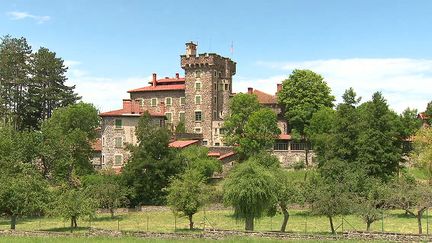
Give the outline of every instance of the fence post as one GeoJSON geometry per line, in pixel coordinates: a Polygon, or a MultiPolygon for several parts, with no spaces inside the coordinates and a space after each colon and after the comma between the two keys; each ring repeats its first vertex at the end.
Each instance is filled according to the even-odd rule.
{"type": "Polygon", "coordinates": [[[271,231],[273,231],[272,228],[272,221],[273,215],[270,219],[270,225],[271,231]]]}
{"type": "Polygon", "coordinates": [[[146,230],[148,233],[149,229],[149,217],[147,213],[146,218],[146,230]]]}
{"type": "Polygon", "coordinates": [[[176,227],[176,214],[174,215],[175,217],[174,224],[175,228],[175,232],[177,230],[176,227]]]}
{"type": "Polygon", "coordinates": [[[117,227],[118,225],[117,230],[120,231],[120,219],[117,219],[118,224],[117,227]]]}
{"type": "Polygon", "coordinates": [[[426,209],[426,213],[427,227],[427,237],[429,234],[429,221],[428,210],[429,208],[426,209]]]}
{"type": "Polygon", "coordinates": [[[381,224],[382,228],[382,232],[384,232],[384,212],[382,212],[382,226],[381,224]]]}
{"type": "Polygon", "coordinates": [[[342,235],[344,231],[344,217],[342,214],[342,221],[341,225],[342,235]]]}
{"type": "Polygon", "coordinates": [[[307,233],[307,216],[305,216],[305,233],[307,233]]]}

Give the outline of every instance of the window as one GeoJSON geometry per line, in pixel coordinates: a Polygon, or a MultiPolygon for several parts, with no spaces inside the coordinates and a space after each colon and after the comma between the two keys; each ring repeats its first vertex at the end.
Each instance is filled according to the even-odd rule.
{"type": "Polygon", "coordinates": [[[122,120],[120,119],[115,119],[115,128],[119,129],[122,128],[122,120]]]}
{"type": "Polygon", "coordinates": [[[305,150],[305,143],[303,143],[291,142],[290,147],[291,150],[305,150]]]}
{"type": "Polygon", "coordinates": [[[217,91],[217,83],[214,83],[214,90],[217,91]]]}
{"type": "Polygon", "coordinates": [[[172,123],[172,113],[170,112],[166,112],[165,115],[167,119],[167,123],[172,123]]]}
{"type": "Polygon", "coordinates": [[[220,134],[225,134],[225,128],[220,128],[219,131],[220,134]]]}
{"type": "Polygon", "coordinates": [[[179,112],[179,120],[180,122],[184,122],[185,120],[185,113],[186,112],[183,111],[179,112]]]}
{"type": "Polygon", "coordinates": [[[165,105],[167,106],[171,106],[172,104],[172,98],[170,97],[166,97],[165,100],[165,105]]]}
{"type": "Polygon", "coordinates": [[[195,133],[202,133],[202,128],[200,127],[195,127],[194,130],[195,133]]]}
{"type": "Polygon", "coordinates": [[[180,105],[185,105],[186,101],[186,97],[180,97],[180,105]]]}
{"type": "Polygon", "coordinates": [[[196,83],[195,81],[195,91],[200,91],[201,89],[201,82],[197,81],[196,83]]]}
{"type": "Polygon", "coordinates": [[[195,121],[202,121],[202,112],[200,111],[195,111],[195,121]]]}
{"type": "Polygon", "coordinates": [[[197,105],[201,104],[201,95],[196,95],[195,98],[195,104],[197,104],[197,105]]]}
{"type": "Polygon", "coordinates": [[[158,99],[156,98],[152,98],[151,101],[151,106],[154,107],[158,105],[158,99]]]}
{"type": "Polygon", "coordinates": [[[195,77],[199,78],[201,74],[200,71],[196,70],[198,71],[195,71],[195,77]]]}
{"type": "Polygon", "coordinates": [[[229,89],[229,84],[225,84],[225,89],[223,90],[228,91],[229,89]]]}
{"type": "Polygon", "coordinates": [[[208,145],[208,141],[207,140],[203,140],[202,143],[203,146],[207,146],[208,145]]]}
{"type": "Polygon", "coordinates": [[[122,137],[116,137],[115,140],[115,148],[122,148],[123,144],[122,137]]]}
{"type": "Polygon", "coordinates": [[[121,155],[115,155],[114,165],[118,166],[123,164],[123,156],[121,155]]]}
{"type": "Polygon", "coordinates": [[[214,100],[214,104],[217,104],[217,97],[215,95],[214,100]]]}
{"type": "Polygon", "coordinates": [[[103,166],[105,163],[105,156],[106,155],[102,154],[101,163],[103,166]]]}
{"type": "Polygon", "coordinates": [[[217,136],[218,132],[218,128],[215,128],[214,131],[214,132],[217,136]]]}
{"type": "Polygon", "coordinates": [[[213,111],[213,119],[216,120],[217,118],[217,112],[215,111],[213,111]]]}
{"type": "Polygon", "coordinates": [[[102,136],[102,146],[105,146],[105,138],[106,137],[102,136]]]}
{"type": "Polygon", "coordinates": [[[141,99],[136,99],[138,100],[141,107],[144,107],[145,103],[145,101],[142,97],[141,99]]]}
{"type": "Polygon", "coordinates": [[[216,146],[220,146],[220,144],[221,143],[217,142],[213,145],[216,146]]]}

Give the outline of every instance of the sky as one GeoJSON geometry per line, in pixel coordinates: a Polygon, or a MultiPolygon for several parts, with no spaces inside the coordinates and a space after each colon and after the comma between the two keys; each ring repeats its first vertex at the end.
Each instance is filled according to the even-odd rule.
{"type": "Polygon", "coordinates": [[[93,103],[101,112],[121,108],[123,98],[128,98],[127,90],[145,86],[154,72],[160,77],[173,76],[177,73],[184,74],[180,66],[180,55],[185,53],[185,43],[191,41],[198,43],[198,53],[215,53],[232,58],[237,64],[237,72],[233,80],[233,92],[246,92],[249,86],[273,94],[276,90],[276,84],[287,78],[294,69],[309,69],[323,76],[337,98],[336,102],[340,102],[343,91],[352,86],[363,101],[370,100],[373,92],[381,91],[392,109],[399,113],[408,107],[423,111],[432,97],[432,0],[258,0],[220,0],[216,1],[196,0],[183,1],[169,0],[148,1],[142,0],[73,0],[0,0],[0,36],[25,37],[35,50],[42,46],[48,48],[64,60],[68,68],[68,85],[76,85],[76,90],[84,101],[93,103]]]}

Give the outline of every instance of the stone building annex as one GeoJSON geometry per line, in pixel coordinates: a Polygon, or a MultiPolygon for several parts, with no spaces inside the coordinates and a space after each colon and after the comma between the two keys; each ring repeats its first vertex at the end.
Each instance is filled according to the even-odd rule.
{"type": "MultiPolygon", "coordinates": [[[[101,113],[102,122],[101,129],[101,138],[97,149],[99,153],[93,163],[97,168],[112,168],[118,170],[128,161],[129,153],[125,148],[126,144],[136,144],[135,127],[144,111],[148,111],[157,124],[168,126],[173,132],[180,123],[184,125],[186,137],[175,136],[170,146],[180,148],[195,144],[209,147],[210,151],[209,156],[213,156],[221,160],[225,166],[231,166],[235,155],[231,147],[225,146],[223,139],[223,117],[229,113],[229,98],[235,95],[232,91],[233,76],[236,72],[236,63],[230,59],[213,53],[197,54],[197,45],[191,42],[186,44],[186,54],[180,56],[182,68],[185,72],[183,77],[177,73],[172,77],[158,78],[156,73],[147,86],[132,89],[128,91],[130,98],[124,99],[122,109],[101,113]]],[[[283,117],[283,112],[277,102],[275,95],[268,94],[252,88],[248,88],[247,92],[256,95],[262,105],[270,108],[278,114],[278,126],[281,130],[281,134],[275,145],[273,152],[278,157],[284,166],[304,160],[304,144],[293,142],[287,131],[287,124],[283,117]]],[[[282,87],[279,83],[276,92],[282,87]]]]}

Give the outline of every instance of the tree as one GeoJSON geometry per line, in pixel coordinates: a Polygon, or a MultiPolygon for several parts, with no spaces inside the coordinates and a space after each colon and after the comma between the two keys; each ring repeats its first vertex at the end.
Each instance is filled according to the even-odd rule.
{"type": "Polygon", "coordinates": [[[426,119],[427,123],[430,125],[432,125],[432,101],[428,103],[425,111],[426,119]]]}
{"type": "Polygon", "coordinates": [[[26,91],[29,83],[31,48],[26,39],[22,37],[18,39],[8,35],[1,38],[0,49],[0,95],[2,103],[0,106],[1,116],[5,121],[10,123],[16,129],[21,130],[26,127],[24,123],[25,115],[26,117],[27,101],[28,97],[26,91]]]}
{"type": "Polygon", "coordinates": [[[54,202],[52,214],[58,215],[62,217],[66,220],[70,220],[71,225],[70,225],[72,233],[73,228],[78,228],[77,220],[82,217],[93,217],[96,211],[96,203],[91,195],[86,191],[82,189],[71,188],[65,187],[60,194],[56,198],[58,199],[54,202]]]}
{"type": "Polygon", "coordinates": [[[66,76],[67,67],[65,67],[64,62],[61,58],[57,57],[55,52],[51,52],[48,48],[41,47],[37,52],[32,55],[31,65],[32,67],[32,77],[28,89],[28,104],[26,120],[27,126],[34,128],[39,128],[41,121],[45,120],[51,117],[53,112],[56,108],[63,107],[73,104],[80,99],[74,92],[75,86],[68,86],[64,83],[68,80],[66,76]]]}
{"type": "Polygon", "coordinates": [[[15,230],[18,216],[29,216],[43,212],[49,200],[49,192],[47,189],[48,185],[35,170],[31,165],[26,165],[20,173],[8,174],[0,174],[0,213],[6,215],[11,218],[11,229],[15,230]]]}
{"type": "Polygon", "coordinates": [[[418,113],[417,109],[412,109],[408,108],[404,110],[400,116],[401,124],[402,125],[401,129],[401,135],[403,139],[408,139],[416,133],[420,128],[422,124],[421,120],[417,118],[418,114],[418,113]]]}
{"type": "Polygon", "coordinates": [[[247,94],[239,93],[234,96],[230,101],[229,106],[230,114],[225,119],[224,124],[225,134],[224,141],[229,145],[233,145],[238,144],[238,142],[244,135],[244,128],[250,116],[261,108],[256,95],[247,94]]]}
{"type": "Polygon", "coordinates": [[[425,169],[428,173],[429,180],[429,184],[432,185],[432,128],[425,127],[417,131],[414,137],[414,150],[411,154],[411,156],[417,165],[425,169]]]}
{"type": "Polygon", "coordinates": [[[221,172],[222,168],[220,161],[212,157],[209,157],[208,154],[209,149],[207,147],[199,146],[190,146],[182,150],[181,150],[179,155],[188,170],[195,170],[201,173],[205,178],[209,178],[216,172],[221,172]]]}
{"type": "Polygon", "coordinates": [[[130,193],[130,189],[121,184],[120,176],[115,174],[111,171],[103,171],[102,173],[88,176],[84,178],[84,187],[92,196],[96,203],[99,208],[107,209],[110,213],[112,218],[114,218],[114,213],[116,208],[123,206],[127,206],[129,202],[128,197],[130,193]]]}
{"type": "MultiPolygon", "coordinates": [[[[307,143],[309,142],[309,138],[305,132],[305,128],[309,125],[313,114],[323,107],[333,107],[334,96],[331,95],[331,91],[327,84],[323,79],[323,77],[309,70],[301,70],[295,69],[289,77],[289,78],[283,81],[282,85],[282,89],[277,95],[279,104],[285,109],[285,116],[289,124],[291,131],[296,138],[303,140],[307,143]]],[[[307,145],[305,150],[306,156],[306,165],[308,165],[308,153],[309,149],[307,145]]]]}
{"type": "Polygon", "coordinates": [[[271,149],[274,146],[275,140],[280,133],[280,131],[277,125],[277,118],[275,113],[271,110],[267,108],[263,108],[251,114],[249,118],[244,127],[244,133],[242,137],[238,140],[238,147],[236,147],[236,151],[239,153],[241,158],[247,158],[250,156],[265,150],[271,149]]]}
{"type": "Polygon", "coordinates": [[[306,195],[307,195],[306,201],[307,200],[314,214],[326,216],[329,220],[330,228],[332,233],[335,234],[335,229],[333,220],[335,216],[349,214],[352,210],[353,195],[354,185],[358,179],[356,173],[344,162],[336,160],[332,160],[320,167],[319,174],[311,177],[309,181],[306,195]]]}
{"type": "Polygon", "coordinates": [[[362,219],[366,224],[366,230],[369,231],[372,223],[382,218],[385,209],[389,208],[388,200],[389,194],[389,190],[388,185],[374,178],[366,178],[364,181],[365,185],[363,186],[361,191],[355,193],[357,197],[355,201],[356,205],[355,211],[362,219]]]}
{"type": "Polygon", "coordinates": [[[181,212],[188,217],[190,230],[194,229],[193,215],[198,212],[201,207],[205,205],[209,197],[209,192],[208,188],[205,183],[206,178],[200,171],[193,169],[188,169],[180,176],[172,181],[167,189],[168,193],[167,198],[167,204],[171,207],[174,212],[181,212]]]}
{"type": "Polygon", "coordinates": [[[424,213],[428,208],[432,206],[432,190],[429,186],[419,182],[416,182],[414,178],[410,178],[406,176],[404,176],[393,182],[390,200],[393,205],[400,208],[404,210],[409,214],[416,217],[418,225],[418,230],[419,234],[422,234],[422,217],[424,213]]]}
{"type": "Polygon", "coordinates": [[[123,180],[126,185],[133,189],[133,197],[130,199],[133,206],[141,204],[164,204],[167,191],[161,190],[169,185],[170,178],[184,171],[185,165],[181,159],[177,156],[176,150],[168,147],[170,136],[168,130],[160,126],[153,121],[149,113],[145,112],[139,121],[136,131],[136,136],[138,141],[138,145],[129,147],[131,152],[131,156],[122,173],[123,180]]]}
{"type": "Polygon", "coordinates": [[[283,220],[280,231],[285,232],[288,222],[290,215],[289,216],[288,205],[296,203],[302,203],[304,198],[301,191],[302,189],[300,184],[296,183],[291,180],[287,171],[279,169],[275,171],[276,185],[277,203],[282,212],[284,217],[283,220]]]}
{"type": "Polygon", "coordinates": [[[15,229],[17,217],[31,215],[43,212],[45,208],[45,205],[48,200],[49,193],[47,189],[48,185],[41,177],[33,163],[35,156],[33,149],[35,134],[34,132],[21,131],[17,131],[11,126],[0,126],[0,164],[1,168],[0,175],[0,214],[8,215],[11,219],[11,229],[15,229]]]}
{"type": "Polygon", "coordinates": [[[245,162],[237,165],[230,173],[224,183],[224,201],[226,205],[231,205],[234,209],[234,215],[236,218],[245,220],[245,230],[254,230],[254,219],[259,218],[274,205],[276,201],[275,184],[275,180],[271,172],[259,164],[248,161],[245,162]]]}
{"type": "Polygon", "coordinates": [[[359,124],[361,133],[360,134],[356,145],[358,154],[357,157],[357,161],[362,167],[366,167],[368,175],[387,180],[399,170],[399,163],[402,157],[400,126],[400,121],[397,115],[392,111],[389,108],[386,101],[379,91],[373,94],[372,100],[364,103],[359,108],[360,122],[359,124]]]}
{"type": "Polygon", "coordinates": [[[91,143],[97,137],[96,129],[99,125],[99,118],[96,110],[93,105],[80,102],[80,103],[57,109],[51,118],[45,121],[42,125],[42,142],[40,150],[41,164],[43,172],[46,178],[51,178],[55,180],[66,180],[72,186],[78,186],[77,176],[83,175],[87,174],[93,170],[90,160],[92,153],[91,143]]]}

